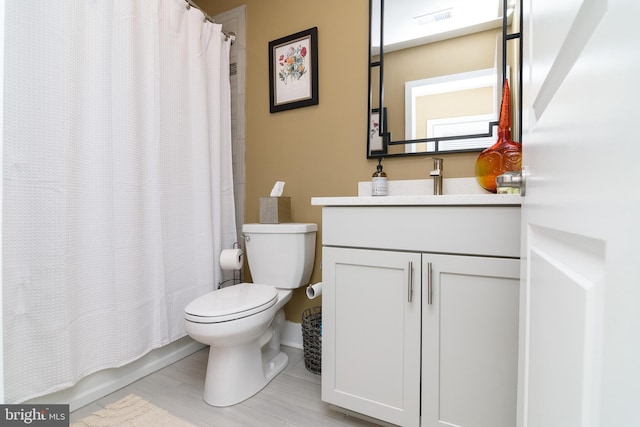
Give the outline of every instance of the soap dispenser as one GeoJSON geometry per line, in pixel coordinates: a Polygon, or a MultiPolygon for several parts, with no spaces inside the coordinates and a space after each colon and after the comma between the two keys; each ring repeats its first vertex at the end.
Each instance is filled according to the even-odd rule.
{"type": "Polygon", "coordinates": [[[383,158],[378,158],[378,164],[376,170],[372,176],[372,196],[387,196],[387,176],[383,169],[381,162],[383,158]]]}

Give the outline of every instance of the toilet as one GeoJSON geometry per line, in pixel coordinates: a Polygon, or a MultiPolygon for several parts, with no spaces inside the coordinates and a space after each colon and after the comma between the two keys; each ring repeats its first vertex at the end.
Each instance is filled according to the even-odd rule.
{"type": "Polygon", "coordinates": [[[291,298],[293,290],[309,283],[314,262],[317,225],[308,223],[283,223],[279,224],[244,224],[242,230],[249,267],[254,283],[242,283],[213,291],[199,297],[185,307],[185,327],[187,334],[197,341],[210,346],[203,398],[209,405],[221,407],[237,404],[252,396],[263,388],[287,366],[288,356],[280,350],[280,338],[285,319],[283,307],[291,298]]]}

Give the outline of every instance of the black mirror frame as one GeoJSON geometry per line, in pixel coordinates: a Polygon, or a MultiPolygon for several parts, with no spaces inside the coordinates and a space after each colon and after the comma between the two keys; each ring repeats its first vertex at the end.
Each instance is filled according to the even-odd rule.
{"type": "MultiPolygon", "coordinates": [[[[487,133],[470,135],[426,138],[410,140],[391,141],[391,136],[386,127],[387,119],[384,115],[386,108],[384,102],[384,42],[384,0],[380,0],[380,35],[381,41],[380,45],[379,61],[372,62],[372,47],[373,35],[371,30],[373,21],[373,0],[369,0],[369,35],[368,58],[369,70],[368,77],[369,89],[368,98],[367,131],[367,159],[395,157],[430,156],[437,154],[469,152],[476,152],[484,150],[479,148],[456,150],[449,150],[443,151],[439,150],[439,141],[445,141],[489,137],[494,136],[494,129],[499,122],[490,122],[487,133]],[[379,135],[384,141],[383,150],[372,151],[369,143],[371,131],[370,125],[371,121],[373,87],[372,86],[372,71],[373,67],[379,67],[379,106],[375,109],[383,112],[379,135]],[[405,145],[422,142],[434,142],[436,148],[432,151],[416,153],[404,153],[388,154],[388,147],[395,145],[405,145]]],[[[523,27],[522,0],[518,0],[520,9],[519,18],[519,33],[507,34],[508,19],[507,14],[507,0],[502,0],[502,77],[503,83],[506,78],[507,60],[507,41],[518,39],[519,44],[518,55],[518,106],[518,130],[517,141],[522,141],[522,73],[523,59],[522,55],[523,45],[523,38],[522,31],[523,27]]]]}

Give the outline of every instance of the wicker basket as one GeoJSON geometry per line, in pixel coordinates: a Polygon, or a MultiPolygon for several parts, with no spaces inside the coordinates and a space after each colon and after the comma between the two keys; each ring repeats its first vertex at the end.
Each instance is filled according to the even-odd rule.
{"type": "Polygon", "coordinates": [[[315,307],[305,310],[302,314],[302,326],[303,348],[305,365],[306,369],[315,374],[321,374],[321,347],[322,325],[322,314],[321,307],[315,307]]]}

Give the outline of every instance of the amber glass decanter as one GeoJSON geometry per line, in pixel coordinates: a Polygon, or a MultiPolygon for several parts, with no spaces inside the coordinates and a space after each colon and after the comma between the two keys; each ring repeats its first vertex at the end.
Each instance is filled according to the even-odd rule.
{"type": "Polygon", "coordinates": [[[508,81],[505,78],[503,90],[500,117],[498,127],[498,139],[496,143],[482,152],[476,161],[475,171],[477,180],[482,187],[488,191],[496,193],[497,189],[496,181],[496,177],[508,171],[515,171],[520,172],[522,163],[522,144],[511,140],[511,99],[508,81]]]}

